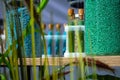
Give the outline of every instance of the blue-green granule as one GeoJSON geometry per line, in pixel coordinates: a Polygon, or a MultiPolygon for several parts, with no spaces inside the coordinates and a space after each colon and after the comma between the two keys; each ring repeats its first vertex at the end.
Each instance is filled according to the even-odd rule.
{"type": "MultiPolygon", "coordinates": [[[[35,29],[35,34],[34,32],[35,38],[35,49],[36,57],[39,57],[41,53],[42,56],[43,50],[41,42],[42,41],[41,38],[40,32],[36,32],[38,29],[39,31],[39,26],[36,24],[34,25],[35,29]]],[[[28,12],[27,8],[21,8],[17,10],[19,11],[18,12],[21,14],[20,17],[22,31],[24,31],[26,28],[30,20],[29,12],[28,12]]],[[[24,46],[26,57],[32,57],[32,46],[31,33],[30,33],[25,37],[24,42],[24,46]]],[[[31,32],[31,27],[27,28],[30,30],[27,30],[31,32]]]]}
{"type": "Polygon", "coordinates": [[[85,32],[85,51],[88,55],[92,54],[101,55],[120,55],[120,0],[86,0],[85,3],[85,27],[86,25],[85,32]]]}
{"type": "MultiPolygon", "coordinates": [[[[24,42],[23,46],[26,58],[27,57],[32,57],[32,44],[31,35],[31,27],[27,28],[27,26],[30,20],[29,12],[28,12],[27,8],[20,8],[17,10],[17,14],[19,14],[19,19],[20,23],[19,21],[20,25],[19,23],[20,26],[18,26],[22,29],[23,32],[25,29],[28,29],[27,33],[28,32],[28,33],[24,38],[23,41],[24,42]],[[30,31],[29,33],[28,30],[29,31],[30,31]]],[[[16,27],[19,27],[16,25],[15,24],[15,20],[16,20],[14,16],[15,12],[14,10],[11,10],[6,13],[7,27],[8,34],[7,39],[6,48],[7,50],[9,46],[12,45],[12,34],[11,36],[12,33],[10,29],[10,25],[12,24],[13,29],[14,33],[13,33],[15,41],[16,39],[17,41],[17,36],[16,27]]],[[[42,43],[41,36],[39,30],[39,26],[36,24],[34,25],[35,29],[35,34],[34,32],[35,38],[35,49],[36,57],[39,57],[41,53],[42,56],[43,50],[42,46],[44,46],[40,43],[42,43]]],[[[19,48],[17,46],[16,44],[16,48],[19,48]]]]}

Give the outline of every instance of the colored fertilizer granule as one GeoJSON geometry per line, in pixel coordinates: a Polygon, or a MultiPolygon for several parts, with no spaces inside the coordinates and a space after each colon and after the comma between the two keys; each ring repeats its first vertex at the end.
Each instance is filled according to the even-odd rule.
{"type": "MultiPolygon", "coordinates": [[[[8,34],[7,39],[6,48],[7,50],[9,46],[12,45],[12,40],[14,37],[14,40],[17,40],[17,33],[16,28],[19,27],[19,29],[23,30],[22,31],[21,36],[26,29],[26,31],[27,35],[24,37],[23,42],[24,43],[23,46],[25,54],[25,57],[32,57],[32,47],[31,32],[31,27],[27,27],[28,24],[30,20],[30,18],[27,8],[19,8],[17,11],[16,9],[17,13],[13,10],[7,12],[6,17],[7,15],[7,30],[8,34]],[[16,14],[19,14],[19,18],[17,19],[19,22],[19,26],[17,26],[18,24],[16,26],[16,21],[15,21],[16,19],[14,15],[16,14]],[[11,31],[11,26],[13,29],[13,34],[11,31]],[[14,35],[13,37],[12,39],[12,35],[14,35]]],[[[41,41],[41,36],[39,30],[39,28],[37,24],[35,24],[35,34],[34,32],[35,38],[35,49],[36,57],[39,57],[41,53],[41,57],[42,56],[43,50],[41,42],[42,40],[41,41]]],[[[16,48],[18,48],[18,46],[16,43],[16,48]]]]}
{"type": "Polygon", "coordinates": [[[86,25],[85,32],[85,51],[89,56],[89,54],[104,55],[120,55],[120,0],[86,0],[85,3],[85,27],[86,25]]]}

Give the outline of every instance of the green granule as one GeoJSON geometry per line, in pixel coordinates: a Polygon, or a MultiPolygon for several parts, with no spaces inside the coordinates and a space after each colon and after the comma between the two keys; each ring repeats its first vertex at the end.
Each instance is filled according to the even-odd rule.
{"type": "Polygon", "coordinates": [[[86,25],[85,32],[85,51],[89,56],[89,54],[104,55],[119,55],[120,53],[120,0],[86,0],[85,3],[85,27],[86,25]]]}

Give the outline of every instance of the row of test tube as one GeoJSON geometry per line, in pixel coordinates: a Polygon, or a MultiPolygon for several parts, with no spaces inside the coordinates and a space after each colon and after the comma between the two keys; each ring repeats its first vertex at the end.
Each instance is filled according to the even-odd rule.
{"type": "MultiPolygon", "coordinates": [[[[66,50],[66,32],[61,32],[61,24],[57,23],[55,26],[56,27],[56,31],[54,32],[54,25],[52,24],[48,24],[48,29],[46,32],[46,24],[43,23],[42,26],[42,30],[43,30],[46,41],[47,51],[47,56],[63,56],[66,50]]],[[[43,56],[45,56],[44,53],[43,56]]]]}

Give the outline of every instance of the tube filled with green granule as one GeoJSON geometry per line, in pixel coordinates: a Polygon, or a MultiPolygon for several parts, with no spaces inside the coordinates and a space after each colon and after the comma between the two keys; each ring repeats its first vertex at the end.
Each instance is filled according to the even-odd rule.
{"type": "MultiPolygon", "coordinates": [[[[70,29],[69,29],[68,34],[68,51],[70,52],[74,52],[74,35],[75,31],[73,31],[70,29]]],[[[68,10],[68,26],[72,26],[74,25],[74,21],[75,17],[74,9],[70,8],[68,10]]],[[[67,27],[69,28],[71,27],[67,27]]]]}

